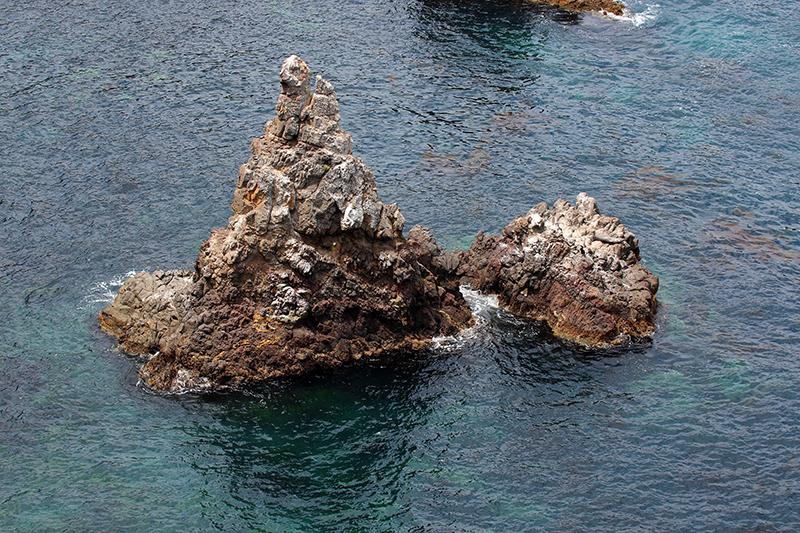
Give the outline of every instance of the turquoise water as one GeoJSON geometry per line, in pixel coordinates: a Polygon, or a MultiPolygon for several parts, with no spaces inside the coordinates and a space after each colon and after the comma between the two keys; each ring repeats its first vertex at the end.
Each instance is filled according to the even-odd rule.
{"type": "Polygon", "coordinates": [[[0,466],[0,531],[403,531],[416,532],[593,531],[796,531],[800,525],[800,208],[800,14],[794,5],[750,1],[628,2],[635,16],[617,22],[513,2],[409,0],[390,2],[106,2],[89,0],[81,3],[26,2],[0,7],[0,466]],[[96,315],[130,271],[191,267],[201,241],[227,222],[238,168],[274,110],[279,64],[293,52],[334,83],[356,153],[374,168],[383,202],[398,202],[409,224],[426,224],[448,248],[466,247],[480,229],[495,231],[537,203],[587,192],[638,235],[646,265],[660,277],[658,328],[653,339],[616,352],[581,353],[548,337],[537,327],[477,302],[483,324],[456,344],[406,358],[390,368],[376,366],[229,394],[159,396],[138,385],[136,360],[121,353],[97,325],[96,315]]]}

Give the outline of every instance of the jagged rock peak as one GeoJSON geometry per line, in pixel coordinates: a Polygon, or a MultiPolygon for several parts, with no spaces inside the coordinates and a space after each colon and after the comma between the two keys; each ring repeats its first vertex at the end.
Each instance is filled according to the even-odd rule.
{"type": "MultiPolygon", "coordinates": [[[[100,312],[101,327],[117,337],[126,352],[154,354],[141,369],[142,378],[150,387],[175,391],[233,385],[339,367],[366,358],[417,350],[439,336],[450,335],[471,324],[471,314],[455,280],[438,278],[426,265],[439,272],[445,263],[416,255],[423,247],[403,238],[404,219],[395,204],[385,206],[378,197],[373,171],[351,152],[352,138],[339,127],[339,109],[333,86],[317,75],[315,91],[310,91],[310,71],[303,61],[293,55],[284,62],[280,73],[281,91],[276,108],[277,116],[268,122],[263,135],[251,141],[252,156],[240,169],[228,227],[214,230],[197,255],[194,272],[140,274],[125,283],[113,303],[100,312]]],[[[422,230],[414,232],[428,251],[437,249],[434,239],[422,230]]],[[[457,263],[446,263],[452,270],[457,263]]]]}
{"type": "Polygon", "coordinates": [[[314,93],[310,89],[311,74],[307,64],[295,55],[284,61],[280,74],[281,92],[276,107],[277,116],[268,122],[263,136],[253,140],[251,147],[253,155],[247,163],[241,167],[233,204],[234,215],[228,229],[233,232],[244,231],[273,241],[290,242],[303,236],[318,238],[350,231],[364,231],[367,236],[392,241],[402,237],[404,219],[396,204],[384,205],[378,197],[373,172],[361,159],[352,155],[352,137],[340,127],[339,107],[333,85],[317,74],[314,93]]]}
{"type": "Polygon", "coordinates": [[[277,117],[267,124],[266,132],[286,141],[292,141],[296,139],[316,147],[325,148],[335,153],[352,154],[352,137],[341,130],[339,123],[340,119],[339,108],[333,86],[319,75],[316,76],[315,91],[311,93],[310,84],[311,73],[305,62],[293,54],[283,62],[280,74],[280,79],[282,90],[276,105],[277,117]]]}

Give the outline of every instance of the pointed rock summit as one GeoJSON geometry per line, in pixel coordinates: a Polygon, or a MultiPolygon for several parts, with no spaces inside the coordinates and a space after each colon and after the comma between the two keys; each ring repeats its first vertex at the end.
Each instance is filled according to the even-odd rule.
{"type": "Polygon", "coordinates": [[[118,337],[123,351],[136,354],[152,354],[140,373],[150,387],[169,390],[213,388],[333,368],[363,358],[418,349],[433,337],[453,334],[471,321],[471,314],[456,281],[440,281],[423,265],[403,235],[404,219],[396,204],[384,205],[377,195],[373,171],[352,153],[352,137],[341,129],[338,104],[332,85],[317,75],[314,92],[310,89],[311,72],[302,60],[292,55],[282,65],[276,118],[267,123],[264,135],[251,142],[252,156],[240,169],[228,228],[214,230],[197,257],[195,271],[140,273],[125,282],[114,302],[100,313],[101,327],[118,337]]]}
{"type": "Polygon", "coordinates": [[[555,334],[588,345],[615,343],[628,336],[652,333],[657,279],[638,263],[638,242],[616,219],[600,216],[593,199],[581,194],[574,209],[560,199],[551,210],[544,203],[510,223],[500,238],[480,234],[469,251],[451,253],[439,247],[427,229],[416,226],[404,237],[404,219],[396,204],[384,205],[377,194],[373,172],[361,159],[352,155],[352,137],[341,129],[338,102],[332,85],[318,75],[312,93],[310,68],[295,55],[282,64],[276,116],[266,124],[264,135],[251,141],[252,156],[240,169],[228,227],[212,231],[197,257],[194,271],[140,273],[125,281],[113,303],[100,312],[101,328],[117,337],[124,352],[149,355],[139,373],[149,387],[172,391],[213,389],[333,369],[359,360],[380,356],[398,356],[426,346],[435,337],[451,335],[472,324],[472,314],[459,289],[465,283],[500,296],[500,301],[513,312],[549,323],[555,334]]]}

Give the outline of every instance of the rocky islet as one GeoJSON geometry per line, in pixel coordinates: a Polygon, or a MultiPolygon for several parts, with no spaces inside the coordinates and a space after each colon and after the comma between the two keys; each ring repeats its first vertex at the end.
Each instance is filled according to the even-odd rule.
{"type": "Polygon", "coordinates": [[[638,239],[616,218],[600,214],[595,200],[584,193],[579,193],[574,206],[560,199],[550,208],[545,202],[535,206],[527,215],[517,217],[503,229],[501,236],[487,236],[480,232],[468,252],[460,254],[459,280],[485,293],[496,294],[501,305],[520,316],[546,322],[556,336],[590,346],[617,343],[629,337],[645,336],[652,332],[657,303],[658,280],[640,261],[638,239]]]}
{"type": "Polygon", "coordinates": [[[149,355],[139,374],[150,387],[163,390],[212,389],[332,369],[367,358],[406,353],[426,347],[433,338],[452,335],[473,323],[471,312],[459,289],[463,284],[498,296],[501,305],[519,315],[547,322],[555,335],[589,346],[611,344],[653,332],[658,280],[639,261],[638,241],[617,219],[600,214],[593,199],[581,193],[574,207],[561,199],[551,208],[542,203],[510,223],[499,237],[479,234],[469,251],[443,251],[428,230],[417,225],[403,237],[405,220],[396,204],[384,205],[378,197],[373,172],[361,159],[352,155],[352,137],[340,128],[338,103],[332,85],[318,75],[312,93],[310,70],[302,60],[293,55],[284,62],[280,73],[281,91],[276,107],[277,116],[266,124],[264,135],[251,141],[252,157],[240,169],[228,227],[214,230],[199,252],[194,270],[142,272],[125,281],[113,303],[100,311],[101,328],[117,337],[123,352],[149,355]]]}

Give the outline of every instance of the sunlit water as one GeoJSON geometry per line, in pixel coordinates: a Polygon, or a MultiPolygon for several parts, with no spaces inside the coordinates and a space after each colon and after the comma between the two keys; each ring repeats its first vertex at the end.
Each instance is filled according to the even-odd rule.
{"type": "Polygon", "coordinates": [[[795,4],[743,0],[630,2],[631,13],[616,22],[591,15],[574,16],[517,2],[446,1],[88,2],[5,2],[0,13],[0,531],[396,531],[441,532],[599,531],[796,531],[800,522],[800,210],[800,15],[795,4]],[[334,83],[356,152],[374,168],[382,200],[399,203],[409,225],[426,224],[447,248],[466,247],[480,229],[495,232],[537,203],[587,192],[638,235],[645,264],[660,277],[658,328],[653,340],[608,353],[584,353],[554,340],[539,328],[477,300],[483,321],[474,331],[389,367],[372,367],[224,395],[158,396],[138,385],[136,360],[117,352],[114,341],[98,330],[96,315],[130,271],[191,267],[201,241],[227,221],[238,167],[274,110],[280,61],[293,52],[334,83]]]}

